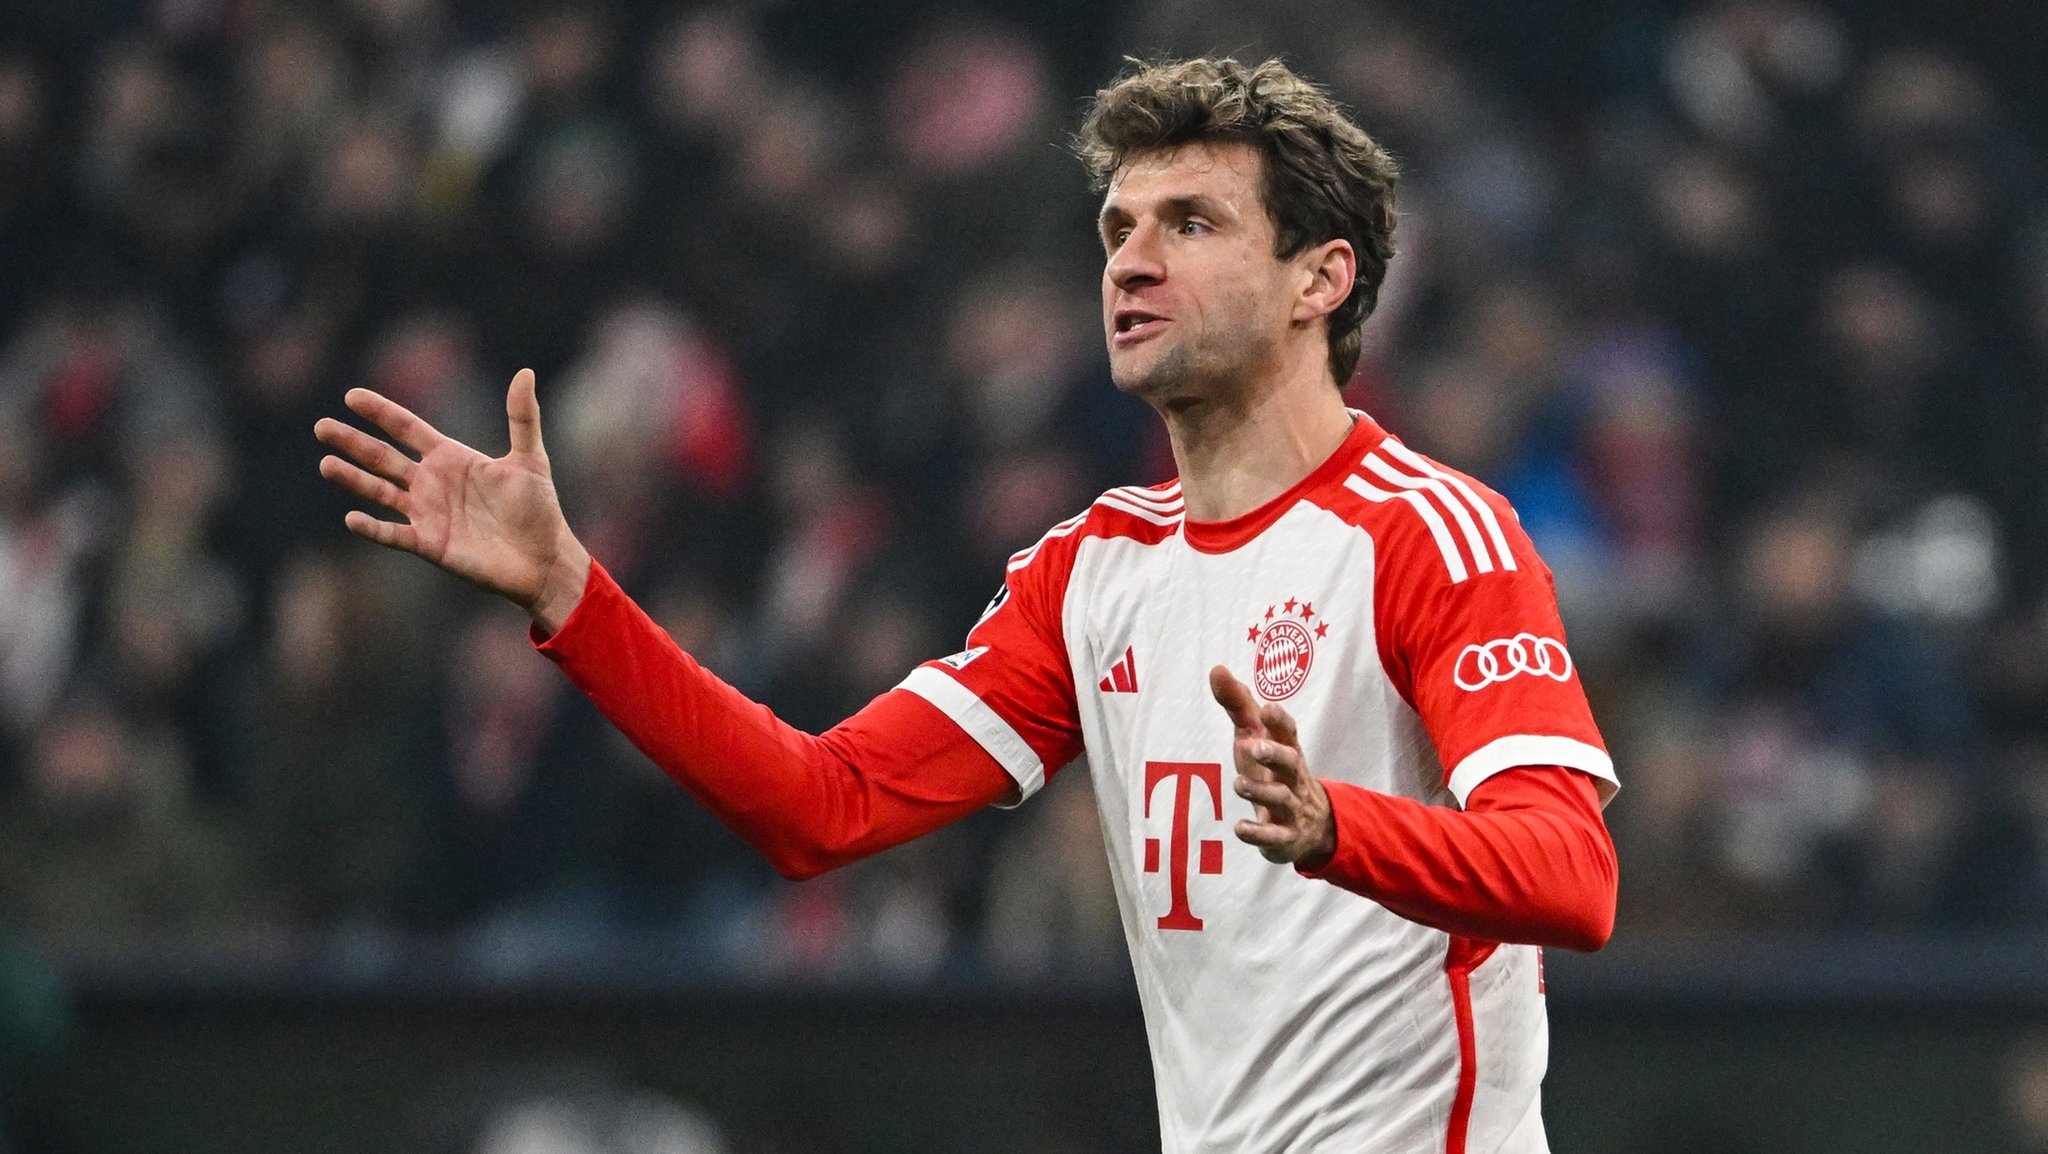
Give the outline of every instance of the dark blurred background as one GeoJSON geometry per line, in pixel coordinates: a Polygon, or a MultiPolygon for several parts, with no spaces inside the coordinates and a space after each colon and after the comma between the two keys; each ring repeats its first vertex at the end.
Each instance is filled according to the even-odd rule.
{"type": "Polygon", "coordinates": [[[1164,480],[1172,466],[1153,416],[1109,387],[1096,312],[1095,201],[1063,143],[1124,52],[1279,54],[1332,88],[1406,164],[1398,257],[1348,397],[1415,444],[1504,491],[1555,570],[1573,645],[1626,787],[1608,812],[1624,862],[1619,935],[1604,954],[1551,960],[1553,1141],[1571,1151],[2048,1151],[2048,5],[2006,2],[1482,0],[1454,5],[1211,0],[662,4],[637,0],[0,0],[0,1151],[430,1150],[487,1154],[1156,1149],[1148,1067],[1085,775],[1077,768],[1021,813],[994,813],[809,884],[785,884],[607,728],[529,646],[517,611],[345,533],[310,430],[352,384],[378,388],[483,449],[502,451],[505,381],[534,366],[571,523],[685,648],[797,725],[825,728],[961,637],[1014,551],[1111,484],[1164,480]]]}

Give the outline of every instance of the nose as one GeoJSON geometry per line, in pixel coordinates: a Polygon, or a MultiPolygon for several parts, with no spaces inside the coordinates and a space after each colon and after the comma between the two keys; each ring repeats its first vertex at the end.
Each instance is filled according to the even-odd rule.
{"type": "Polygon", "coordinates": [[[1110,283],[1120,290],[1128,291],[1132,288],[1164,280],[1165,272],[1153,229],[1141,226],[1133,229],[1122,244],[1111,254],[1107,263],[1105,274],[1110,283]]]}

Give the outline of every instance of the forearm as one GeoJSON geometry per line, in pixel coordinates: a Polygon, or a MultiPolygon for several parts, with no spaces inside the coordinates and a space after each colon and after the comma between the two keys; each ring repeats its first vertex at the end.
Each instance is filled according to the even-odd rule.
{"type": "Polygon", "coordinates": [[[1463,936],[1591,951],[1603,945],[1612,933],[1618,872],[1612,842],[1599,815],[1596,788],[1587,776],[1555,766],[1514,769],[1495,776],[1474,790],[1468,810],[1431,806],[1337,782],[1325,782],[1337,828],[1337,849],[1328,864],[1307,873],[1372,899],[1408,919],[1463,936]]]}
{"type": "Polygon", "coordinates": [[[821,737],[796,730],[701,667],[618,588],[601,566],[593,564],[583,597],[560,631],[538,645],[628,738],[697,800],[789,877],[808,877],[939,828],[1004,796],[1012,782],[998,764],[937,709],[908,692],[892,691],[821,737]]]}

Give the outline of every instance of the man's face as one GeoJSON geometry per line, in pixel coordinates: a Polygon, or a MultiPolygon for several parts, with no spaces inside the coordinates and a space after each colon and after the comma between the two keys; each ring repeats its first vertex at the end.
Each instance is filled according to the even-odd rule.
{"type": "Polygon", "coordinates": [[[1104,323],[1113,380],[1118,388],[1160,407],[1178,400],[1208,399],[1248,388],[1278,362],[1280,346],[1288,331],[1297,269],[1275,256],[1276,232],[1260,195],[1262,158],[1250,145],[1200,143],[1133,156],[1114,176],[1099,219],[1107,260],[1102,283],[1104,323]]]}

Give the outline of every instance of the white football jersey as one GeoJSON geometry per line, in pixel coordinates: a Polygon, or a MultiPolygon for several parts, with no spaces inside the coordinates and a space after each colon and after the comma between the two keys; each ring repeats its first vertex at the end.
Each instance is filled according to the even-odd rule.
{"type": "Polygon", "coordinates": [[[1114,489],[1011,560],[1005,585],[959,654],[918,667],[902,684],[944,711],[1006,768],[1026,798],[1061,767],[1086,754],[1148,1030],[1166,1152],[1330,1151],[1351,1154],[1530,1154],[1547,1150],[1538,1103],[1548,1046],[1539,950],[1463,939],[1401,918],[1373,901],[1269,861],[1231,832],[1252,807],[1231,790],[1233,726],[1208,691],[1207,670],[1220,663],[1296,718],[1308,767],[1318,776],[1440,805],[1461,804],[1487,776],[1520,765],[1565,765],[1595,776],[1609,794],[1615,776],[1571,662],[1548,574],[1504,501],[1472,479],[1411,452],[1360,413],[1350,436],[1330,461],[1268,505],[1228,523],[1187,522],[1177,486],[1114,489]]]}

